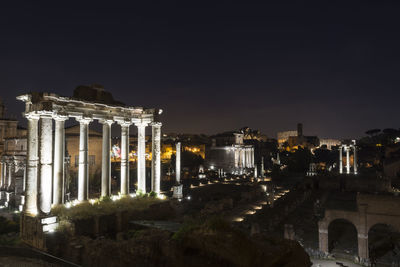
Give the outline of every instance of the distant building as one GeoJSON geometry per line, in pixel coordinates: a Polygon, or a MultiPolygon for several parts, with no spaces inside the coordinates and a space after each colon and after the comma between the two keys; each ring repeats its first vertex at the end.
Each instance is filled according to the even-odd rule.
{"type": "Polygon", "coordinates": [[[319,147],[320,147],[327,146],[325,147],[329,150],[332,150],[332,147],[340,146],[343,143],[339,140],[335,139],[320,139],[319,142],[319,147]]]}
{"type": "Polygon", "coordinates": [[[5,146],[4,148],[5,139],[7,138],[11,138],[25,136],[27,131],[25,128],[21,127],[18,126],[18,121],[15,119],[7,118],[5,113],[6,109],[4,103],[3,103],[0,98],[0,155],[4,152],[5,146]]]}
{"type": "Polygon", "coordinates": [[[293,131],[279,132],[278,135],[278,142],[279,148],[283,148],[283,145],[286,141],[290,149],[297,149],[298,147],[309,148],[307,149],[312,149],[319,146],[319,138],[316,136],[307,136],[303,135],[303,126],[300,122],[297,126],[297,131],[293,131]]]}
{"type": "Polygon", "coordinates": [[[212,137],[212,144],[210,148],[206,151],[206,157],[205,164],[208,169],[217,171],[221,170],[226,173],[239,174],[247,173],[253,171],[254,167],[254,145],[246,145],[244,142],[244,134],[240,132],[229,132],[221,134],[212,137]]]}
{"type": "Polygon", "coordinates": [[[285,131],[281,132],[278,132],[277,135],[277,140],[279,148],[282,148],[284,143],[288,141],[290,137],[297,137],[298,133],[297,131],[285,131]]]}
{"type": "Polygon", "coordinates": [[[6,138],[4,142],[4,148],[5,148],[1,157],[1,167],[2,167],[0,179],[1,190],[0,193],[0,203],[5,206],[15,208],[19,207],[21,209],[24,203],[24,197],[26,169],[27,137],[14,137],[12,138],[6,138]]]}
{"type": "MultiPolygon", "coordinates": [[[[89,156],[89,177],[91,177],[96,174],[96,173],[100,175],[101,171],[102,161],[102,133],[89,128],[88,150],[89,156]]],[[[73,126],[65,128],[66,150],[70,158],[70,164],[69,169],[74,172],[78,172],[79,162],[79,143],[80,127],[78,124],[73,126]]]]}
{"type": "Polygon", "coordinates": [[[0,99],[0,160],[1,164],[0,179],[0,201],[1,205],[16,207],[23,205],[23,196],[24,185],[25,167],[27,146],[26,139],[27,130],[23,127],[19,127],[17,120],[6,117],[6,107],[0,99]]]}

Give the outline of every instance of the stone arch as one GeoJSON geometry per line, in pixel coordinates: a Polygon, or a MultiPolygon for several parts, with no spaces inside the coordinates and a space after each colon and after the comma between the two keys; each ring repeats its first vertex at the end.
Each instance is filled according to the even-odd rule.
{"type": "MultiPolygon", "coordinates": [[[[341,243],[345,240],[341,237],[345,236],[347,239],[352,238],[351,242],[354,247],[350,252],[356,254],[358,253],[358,232],[357,225],[351,221],[347,219],[341,218],[336,218],[331,220],[328,226],[328,250],[330,253],[333,249],[338,248],[337,246],[339,242],[341,243]],[[334,235],[337,238],[333,238],[334,235]]],[[[349,248],[352,246],[347,245],[345,247],[349,248]]]]}
{"type": "Polygon", "coordinates": [[[390,253],[395,249],[396,244],[400,238],[400,232],[398,228],[389,223],[381,222],[383,223],[377,222],[368,228],[368,250],[371,261],[376,261],[385,258],[391,262],[394,260],[389,257],[391,257],[390,253]]]}
{"type": "MultiPolygon", "coordinates": [[[[359,220],[359,216],[358,212],[345,211],[341,210],[325,210],[325,216],[319,223],[319,250],[325,253],[329,253],[329,226],[333,221],[338,220],[343,220],[347,221],[355,227],[358,239],[360,237],[360,233],[362,229],[360,229],[359,220]]],[[[358,240],[358,249],[360,249],[360,244],[358,240]]]]}

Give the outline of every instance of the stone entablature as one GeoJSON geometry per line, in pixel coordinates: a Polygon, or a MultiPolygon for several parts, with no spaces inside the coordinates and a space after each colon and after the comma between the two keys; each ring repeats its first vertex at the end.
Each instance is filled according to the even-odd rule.
{"type": "Polygon", "coordinates": [[[39,115],[63,116],[72,117],[78,119],[88,118],[96,120],[126,121],[131,121],[129,122],[134,123],[141,121],[147,121],[148,124],[153,121],[155,116],[161,113],[161,110],[151,109],[146,109],[142,107],[129,107],[113,105],[108,105],[104,104],[79,100],[67,97],[62,97],[55,94],[45,93],[32,93],[30,94],[25,94],[17,97],[17,99],[26,102],[26,107],[25,114],[32,113],[39,115]]]}

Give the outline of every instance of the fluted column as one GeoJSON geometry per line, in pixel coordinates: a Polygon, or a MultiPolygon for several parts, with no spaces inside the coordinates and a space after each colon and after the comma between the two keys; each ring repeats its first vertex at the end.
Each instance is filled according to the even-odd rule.
{"type": "Polygon", "coordinates": [[[26,117],[28,120],[28,127],[27,150],[27,172],[26,183],[24,212],[29,215],[33,216],[38,213],[37,200],[38,191],[37,193],[38,183],[38,141],[38,126],[39,116],[34,114],[27,114],[26,117]]]}
{"type": "Polygon", "coordinates": [[[69,117],[65,116],[54,116],[55,124],[54,149],[54,157],[53,180],[53,204],[55,205],[64,203],[64,168],[65,146],[65,130],[64,126],[65,124],[65,120],[69,117]]]}
{"type": "Polygon", "coordinates": [[[152,125],[152,173],[151,180],[152,184],[151,184],[153,192],[160,193],[161,171],[161,129],[162,123],[158,122],[154,122],[150,125],[152,125]]]}
{"type": "MultiPolygon", "coordinates": [[[[102,197],[111,195],[111,158],[110,154],[111,148],[111,126],[113,122],[112,120],[102,120],[99,122],[103,124],[102,137],[102,165],[101,188],[101,195],[102,197]]],[[[122,169],[121,167],[121,171],[122,173],[122,169]]]]}
{"type": "Polygon", "coordinates": [[[343,172],[343,149],[342,151],[343,147],[341,145],[339,148],[339,173],[342,174],[343,172]]]}
{"type": "Polygon", "coordinates": [[[139,122],[134,124],[138,127],[138,136],[137,157],[137,165],[138,187],[138,191],[145,193],[146,191],[146,175],[145,154],[145,128],[148,124],[149,123],[139,122]]]}
{"type": "Polygon", "coordinates": [[[120,193],[123,195],[129,194],[129,127],[131,123],[129,122],[118,122],[121,126],[121,186],[120,193]]]}
{"type": "Polygon", "coordinates": [[[354,174],[357,174],[358,173],[357,164],[357,151],[356,146],[353,146],[353,152],[354,150],[353,158],[354,174]]]}
{"type": "Polygon", "coordinates": [[[51,115],[41,115],[40,124],[40,169],[39,202],[39,207],[41,212],[47,214],[51,211],[52,199],[52,191],[53,169],[53,134],[52,129],[53,121],[51,115]]]}
{"type": "Polygon", "coordinates": [[[346,166],[347,174],[350,174],[350,147],[348,146],[346,146],[346,166]]]}
{"type": "Polygon", "coordinates": [[[88,141],[89,123],[93,120],[89,118],[77,118],[80,124],[79,155],[78,179],[78,201],[84,201],[88,199],[88,195],[89,183],[88,184],[89,176],[89,172],[88,149],[88,145],[89,139],[88,141]]]}

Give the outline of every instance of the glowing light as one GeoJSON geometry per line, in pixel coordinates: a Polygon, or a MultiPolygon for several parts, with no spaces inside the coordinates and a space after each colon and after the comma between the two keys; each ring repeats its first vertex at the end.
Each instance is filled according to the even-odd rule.
{"type": "Polygon", "coordinates": [[[67,202],[65,205],[65,206],[68,210],[72,205],[71,202],[67,202]]]}
{"type": "Polygon", "coordinates": [[[187,199],[190,200],[191,200],[191,196],[187,196],[187,199]]]}
{"type": "Polygon", "coordinates": [[[89,200],[90,204],[93,204],[91,205],[95,204],[96,200],[95,199],[91,199],[89,200]]]}
{"type": "Polygon", "coordinates": [[[233,221],[237,222],[241,222],[245,219],[242,217],[238,217],[234,219],[233,220],[233,221]]]}
{"type": "Polygon", "coordinates": [[[131,193],[130,196],[131,197],[133,198],[136,197],[136,193],[131,193]]]}
{"type": "Polygon", "coordinates": [[[256,213],[256,211],[254,210],[250,210],[245,213],[248,215],[252,215],[256,213]]]}
{"type": "Polygon", "coordinates": [[[112,201],[115,201],[120,199],[122,197],[119,195],[114,195],[112,196],[111,197],[112,201]]]}
{"type": "Polygon", "coordinates": [[[262,209],[262,206],[254,206],[252,207],[256,210],[258,210],[262,209]]]}
{"type": "Polygon", "coordinates": [[[166,196],[162,194],[158,194],[158,196],[157,197],[162,200],[165,200],[166,198],[166,196]]]}

